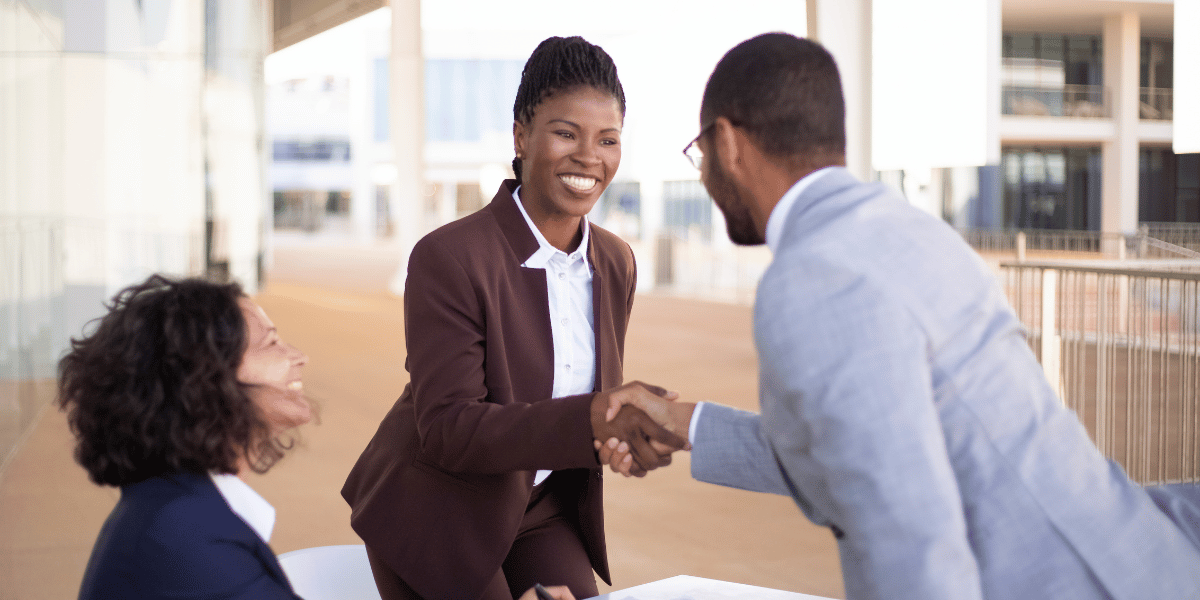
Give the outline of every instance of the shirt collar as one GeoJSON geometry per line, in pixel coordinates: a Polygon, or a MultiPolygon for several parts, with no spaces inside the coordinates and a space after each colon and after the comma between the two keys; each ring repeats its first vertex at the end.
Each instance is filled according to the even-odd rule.
{"type": "Polygon", "coordinates": [[[538,242],[539,248],[524,261],[523,267],[545,269],[551,258],[558,254],[566,258],[569,262],[575,260],[582,260],[587,273],[591,276],[591,266],[585,258],[590,236],[590,225],[586,218],[581,219],[583,234],[581,242],[576,250],[569,255],[550,244],[534,223],[521,202],[519,195],[520,185],[511,193],[521,214],[538,242]]]}
{"type": "Polygon", "coordinates": [[[235,513],[262,538],[264,542],[269,542],[272,533],[276,515],[273,506],[260,496],[247,484],[235,475],[210,473],[210,477],[214,483],[217,489],[231,509],[235,513]]]}
{"type": "Polygon", "coordinates": [[[783,232],[783,228],[790,210],[805,189],[830,171],[829,166],[808,174],[799,180],[786,192],[773,209],[769,217],[766,230],[766,241],[773,254],[777,252],[783,232]]]}

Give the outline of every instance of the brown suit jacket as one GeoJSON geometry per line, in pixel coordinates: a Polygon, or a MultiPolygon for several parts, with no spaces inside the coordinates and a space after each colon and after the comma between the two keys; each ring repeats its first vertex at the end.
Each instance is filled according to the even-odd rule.
{"type": "MultiPolygon", "coordinates": [[[[507,179],[489,205],[424,237],[412,250],[404,298],[408,372],[412,378],[352,470],[341,492],[352,508],[351,527],[415,591],[427,598],[477,598],[505,559],[522,521],[536,469],[556,469],[560,489],[572,489],[578,498],[564,498],[580,530],[593,568],[605,582],[610,582],[602,515],[602,474],[592,443],[590,407],[594,393],[552,400],[553,353],[545,271],[520,266],[539,246],[511,195],[518,182],[507,179]]],[[[627,243],[609,232],[592,225],[588,257],[592,268],[597,391],[622,384],[623,346],[636,280],[634,257],[627,243]]]]}

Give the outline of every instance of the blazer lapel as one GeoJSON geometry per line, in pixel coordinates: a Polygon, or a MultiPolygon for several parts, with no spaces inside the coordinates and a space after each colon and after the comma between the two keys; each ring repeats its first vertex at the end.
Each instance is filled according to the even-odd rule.
{"type": "Polygon", "coordinates": [[[548,399],[553,393],[554,361],[552,331],[550,321],[546,270],[523,268],[522,264],[539,249],[538,241],[517,206],[513,193],[520,183],[512,179],[504,181],[489,205],[484,209],[490,211],[507,243],[512,253],[512,276],[520,278],[519,305],[512,309],[523,312],[520,321],[531,324],[523,336],[521,352],[526,355],[531,363],[543,365],[548,378],[535,377],[526,397],[548,399]],[[530,313],[532,307],[546,307],[535,319],[530,313]]]}
{"type": "Polygon", "coordinates": [[[273,551],[261,537],[230,508],[227,502],[208,475],[191,473],[182,473],[172,476],[178,481],[182,482],[207,499],[211,502],[219,503],[223,509],[229,511],[237,528],[235,536],[252,544],[254,553],[272,578],[291,589],[290,583],[282,569],[273,551]]]}
{"type": "MultiPolygon", "coordinates": [[[[592,269],[593,322],[595,339],[595,355],[596,365],[595,392],[621,383],[620,363],[617,357],[617,341],[613,318],[614,312],[614,300],[610,295],[612,286],[607,285],[607,280],[611,275],[612,267],[597,250],[599,239],[593,230],[588,256],[592,269]]],[[[622,305],[620,311],[626,308],[622,305]]]]}
{"type": "Polygon", "coordinates": [[[255,538],[258,542],[255,551],[260,560],[266,568],[267,572],[275,579],[294,592],[273,550],[255,534],[255,538]]]}

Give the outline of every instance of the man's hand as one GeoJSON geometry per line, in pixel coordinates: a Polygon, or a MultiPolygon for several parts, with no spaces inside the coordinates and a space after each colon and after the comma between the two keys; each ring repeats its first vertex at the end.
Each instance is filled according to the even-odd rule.
{"type": "MultiPolygon", "coordinates": [[[[625,476],[645,477],[647,471],[634,462],[628,444],[615,438],[610,438],[602,444],[599,440],[594,442],[601,464],[608,464],[612,470],[625,476]]],[[[673,402],[663,402],[661,407],[652,406],[648,414],[658,415],[664,420],[654,419],[667,429],[681,436],[686,437],[695,407],[695,403],[673,402]]],[[[656,442],[652,442],[652,446],[657,452],[671,451],[656,442]]],[[[690,444],[685,448],[690,450],[690,444]]]]}
{"type": "Polygon", "coordinates": [[[670,463],[670,453],[687,447],[687,440],[661,425],[639,408],[639,404],[653,406],[655,401],[667,403],[668,392],[662,388],[637,382],[633,382],[596,394],[592,404],[592,418],[593,436],[595,440],[605,440],[615,438],[626,443],[632,460],[643,473],[670,463]],[[612,418],[608,416],[609,408],[615,404],[619,409],[612,418]]]}

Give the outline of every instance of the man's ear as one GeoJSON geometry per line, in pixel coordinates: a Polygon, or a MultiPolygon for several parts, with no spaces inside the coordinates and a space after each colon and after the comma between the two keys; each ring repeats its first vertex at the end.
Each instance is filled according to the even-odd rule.
{"type": "Polygon", "coordinates": [[[714,122],[712,140],[716,150],[716,157],[723,171],[733,177],[739,179],[746,174],[746,153],[748,149],[746,145],[749,141],[744,131],[736,127],[725,117],[718,117],[714,122]]]}

